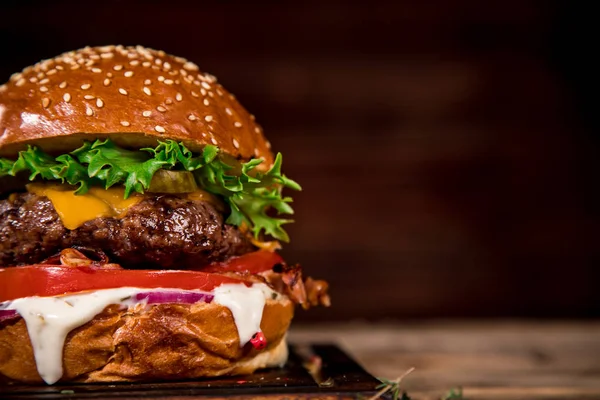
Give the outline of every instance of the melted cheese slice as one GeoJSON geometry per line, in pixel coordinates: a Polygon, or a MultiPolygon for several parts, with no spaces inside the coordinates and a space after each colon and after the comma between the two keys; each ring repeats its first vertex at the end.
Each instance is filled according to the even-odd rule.
{"type": "Polygon", "coordinates": [[[122,217],[127,213],[128,209],[142,200],[143,196],[136,194],[132,194],[128,199],[124,199],[124,189],[118,187],[107,189],[93,187],[85,194],[77,196],[71,186],[64,185],[37,184],[27,184],[27,190],[31,193],[42,196],[46,196],[52,203],[60,218],[66,228],[72,230],[77,228],[87,221],[102,217],[122,217]]]}

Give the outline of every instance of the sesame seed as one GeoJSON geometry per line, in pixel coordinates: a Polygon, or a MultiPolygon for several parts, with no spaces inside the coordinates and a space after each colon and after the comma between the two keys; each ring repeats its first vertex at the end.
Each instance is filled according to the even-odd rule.
{"type": "Polygon", "coordinates": [[[182,95],[179,93],[177,93],[175,97],[177,101],[182,101],[182,95]]]}
{"type": "Polygon", "coordinates": [[[165,80],[164,76],[160,75],[162,76],[158,76],[157,80],[160,82],[163,82],[165,80]]]}
{"type": "Polygon", "coordinates": [[[179,71],[182,76],[187,77],[188,73],[186,70],[182,69],[179,70],[179,71]]]}
{"type": "Polygon", "coordinates": [[[146,95],[150,96],[151,94],[151,92],[149,88],[147,87],[143,87],[143,90],[146,95]]]}
{"type": "Polygon", "coordinates": [[[260,128],[259,127],[255,127],[255,129],[254,129],[256,133],[260,133],[260,128]]]}
{"type": "Polygon", "coordinates": [[[39,90],[42,92],[48,92],[48,88],[45,86],[41,86],[39,90]]]}
{"type": "Polygon", "coordinates": [[[237,121],[234,123],[234,126],[238,128],[242,127],[242,123],[241,123],[237,121]]]}
{"type": "Polygon", "coordinates": [[[166,108],[165,108],[161,106],[157,106],[156,108],[159,112],[163,113],[167,111],[166,108]]]}
{"type": "Polygon", "coordinates": [[[93,68],[90,70],[94,73],[100,73],[103,71],[99,68],[93,68]]]}
{"type": "Polygon", "coordinates": [[[107,78],[103,81],[103,85],[105,86],[109,86],[111,83],[111,81],[107,78]]]}
{"type": "Polygon", "coordinates": [[[215,138],[213,138],[215,137],[211,138],[211,142],[215,145],[217,145],[217,142],[215,138]]]}
{"type": "Polygon", "coordinates": [[[124,95],[128,95],[128,92],[124,89],[123,88],[119,88],[118,90],[120,94],[124,95]]]}
{"type": "Polygon", "coordinates": [[[33,77],[28,80],[32,83],[38,82],[37,81],[39,80],[35,77],[33,77]]]}
{"type": "Polygon", "coordinates": [[[164,133],[166,132],[165,128],[161,127],[163,126],[157,125],[153,128],[158,132],[160,133],[164,133]]]}
{"type": "Polygon", "coordinates": [[[101,56],[100,57],[104,59],[109,59],[115,56],[114,55],[113,53],[103,53],[99,55],[101,56]]]}
{"type": "Polygon", "coordinates": [[[217,87],[216,91],[219,96],[223,96],[223,92],[219,89],[217,87]]]}
{"type": "Polygon", "coordinates": [[[160,65],[162,64],[162,60],[158,58],[155,59],[155,63],[156,65],[160,65]]]}
{"type": "Polygon", "coordinates": [[[199,97],[198,93],[197,93],[193,91],[191,91],[192,96],[195,97],[199,97]]]}
{"type": "Polygon", "coordinates": [[[128,63],[132,66],[136,66],[139,65],[140,62],[137,60],[133,60],[128,63]]]}
{"type": "Polygon", "coordinates": [[[165,101],[165,104],[169,105],[173,104],[173,100],[171,98],[167,98],[165,101]]]}
{"type": "Polygon", "coordinates": [[[209,106],[209,102],[208,99],[204,99],[203,102],[203,103],[205,106],[209,106]]]}
{"type": "Polygon", "coordinates": [[[196,120],[196,116],[192,114],[191,113],[188,117],[188,119],[192,121],[196,120]]]}
{"type": "Polygon", "coordinates": [[[202,87],[203,87],[208,90],[212,89],[211,88],[211,87],[208,83],[204,82],[201,83],[202,87]]]}
{"type": "Polygon", "coordinates": [[[257,147],[256,149],[255,147],[254,152],[255,157],[258,157],[259,155],[259,151],[257,147]]]}
{"type": "Polygon", "coordinates": [[[185,65],[184,63],[183,68],[189,71],[196,71],[199,69],[198,66],[193,63],[188,61],[189,62],[185,62],[185,65]]]}
{"type": "Polygon", "coordinates": [[[90,55],[90,59],[95,60],[99,60],[100,58],[101,57],[95,54],[91,54],[93,55],[90,55]]]}
{"type": "Polygon", "coordinates": [[[57,70],[56,69],[52,69],[50,70],[45,74],[49,76],[57,73],[57,70]]]}
{"type": "Polygon", "coordinates": [[[234,138],[233,140],[233,144],[236,149],[239,149],[239,142],[234,138]]]}
{"type": "Polygon", "coordinates": [[[129,77],[133,76],[133,71],[126,71],[124,74],[125,77],[129,77]]]}
{"type": "Polygon", "coordinates": [[[91,107],[87,106],[86,107],[86,115],[91,116],[93,115],[93,111],[91,107]]]}
{"type": "Polygon", "coordinates": [[[270,149],[271,149],[271,143],[268,141],[266,141],[267,148],[270,149]]]}
{"type": "Polygon", "coordinates": [[[211,98],[215,96],[214,95],[212,91],[208,91],[208,94],[211,98]]]}
{"type": "Polygon", "coordinates": [[[56,65],[55,68],[56,69],[61,71],[64,70],[64,67],[60,65],[56,65]]]}
{"type": "Polygon", "coordinates": [[[79,87],[83,90],[88,90],[91,86],[91,84],[84,84],[79,87]]]}
{"type": "Polygon", "coordinates": [[[122,121],[120,122],[122,126],[126,127],[130,126],[130,123],[127,121],[122,121]]]}
{"type": "Polygon", "coordinates": [[[42,104],[43,108],[48,108],[49,104],[50,104],[50,100],[47,98],[43,98],[42,100],[42,104]]]}
{"type": "Polygon", "coordinates": [[[113,76],[114,75],[110,72],[108,72],[107,75],[108,78],[112,78],[113,76]]]}
{"type": "Polygon", "coordinates": [[[202,132],[202,136],[205,137],[207,137],[207,134],[204,132],[202,132]]]}
{"type": "Polygon", "coordinates": [[[152,64],[148,61],[146,61],[142,63],[142,66],[147,68],[148,67],[152,66],[150,65],[152,64]]]}
{"type": "Polygon", "coordinates": [[[208,115],[204,117],[205,121],[207,122],[211,122],[213,119],[214,118],[210,115],[208,115]]]}
{"type": "Polygon", "coordinates": [[[231,116],[232,115],[232,111],[228,108],[225,108],[225,112],[229,115],[231,116]]]}
{"type": "Polygon", "coordinates": [[[149,85],[151,84],[151,80],[149,79],[147,79],[144,81],[144,85],[149,85]]]}
{"type": "Polygon", "coordinates": [[[45,74],[42,72],[41,72],[37,74],[37,78],[40,79],[44,78],[45,74]]]}
{"type": "Polygon", "coordinates": [[[152,67],[150,67],[154,70],[160,70],[160,67],[156,65],[152,65],[152,67]]]}
{"type": "Polygon", "coordinates": [[[99,98],[96,100],[96,104],[98,108],[102,108],[104,106],[104,102],[99,98]]]}
{"type": "Polygon", "coordinates": [[[69,93],[65,93],[63,96],[63,100],[68,103],[69,103],[71,99],[71,95],[69,93]]]}
{"type": "Polygon", "coordinates": [[[25,83],[25,79],[21,78],[14,84],[19,87],[24,85],[25,83]]]}
{"type": "Polygon", "coordinates": [[[41,84],[45,84],[49,82],[49,79],[47,78],[42,79],[39,83],[41,84]]]}
{"type": "Polygon", "coordinates": [[[169,79],[165,79],[164,82],[164,83],[168,85],[172,85],[173,84],[173,80],[169,79]]]}
{"type": "Polygon", "coordinates": [[[142,115],[145,117],[150,117],[152,113],[151,111],[143,111],[142,115]]]}
{"type": "Polygon", "coordinates": [[[201,88],[201,94],[204,96],[206,96],[207,92],[204,88],[201,88]]]}
{"type": "Polygon", "coordinates": [[[123,65],[116,65],[112,68],[114,69],[112,70],[119,71],[123,69],[123,65]]]}
{"type": "Polygon", "coordinates": [[[166,71],[167,70],[171,69],[171,67],[170,63],[166,62],[163,63],[163,67],[166,71]]]}
{"type": "Polygon", "coordinates": [[[85,94],[84,99],[89,100],[91,100],[95,98],[93,95],[86,95],[85,94]]]}

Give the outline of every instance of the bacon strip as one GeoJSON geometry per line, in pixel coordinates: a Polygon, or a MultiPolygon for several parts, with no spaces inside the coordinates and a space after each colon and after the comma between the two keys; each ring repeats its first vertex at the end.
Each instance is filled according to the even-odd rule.
{"type": "Polygon", "coordinates": [[[300,265],[288,266],[284,264],[276,265],[271,271],[266,271],[260,274],[264,277],[267,283],[275,290],[288,296],[291,300],[300,305],[305,309],[315,306],[321,305],[327,307],[331,305],[330,298],[328,294],[328,282],[321,280],[315,280],[310,277],[303,279],[300,265]]]}

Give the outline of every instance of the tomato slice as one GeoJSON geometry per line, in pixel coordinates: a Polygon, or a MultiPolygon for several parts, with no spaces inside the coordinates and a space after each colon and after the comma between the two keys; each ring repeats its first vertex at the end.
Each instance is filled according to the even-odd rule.
{"type": "Polygon", "coordinates": [[[276,264],[283,263],[283,259],[278,253],[262,250],[261,250],[240,256],[230,258],[225,262],[212,264],[206,267],[201,268],[201,271],[206,272],[220,273],[229,272],[238,272],[256,274],[272,269],[276,264]]]}
{"type": "Polygon", "coordinates": [[[244,283],[244,280],[223,276],[218,274],[195,271],[161,270],[141,270],[107,269],[84,267],[73,267],[38,265],[0,269],[0,302],[33,296],[55,296],[85,291],[126,287],[132,287],[153,289],[158,288],[176,288],[186,290],[196,290],[209,291],[225,283],[244,283]]]}

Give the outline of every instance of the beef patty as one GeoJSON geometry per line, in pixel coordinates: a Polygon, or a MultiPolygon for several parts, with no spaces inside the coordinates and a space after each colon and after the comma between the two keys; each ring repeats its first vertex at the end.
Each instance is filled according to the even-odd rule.
{"type": "Polygon", "coordinates": [[[151,195],[129,209],[128,213],[122,218],[103,217],[88,221],[75,230],[69,230],[64,227],[50,200],[46,197],[28,193],[20,193],[0,202],[0,267],[38,263],[68,247],[79,246],[103,250],[112,262],[121,264],[124,268],[145,268],[182,269],[200,267],[208,263],[224,260],[231,256],[243,254],[255,250],[254,246],[236,227],[225,224],[223,215],[211,203],[168,195],[151,195]]]}

